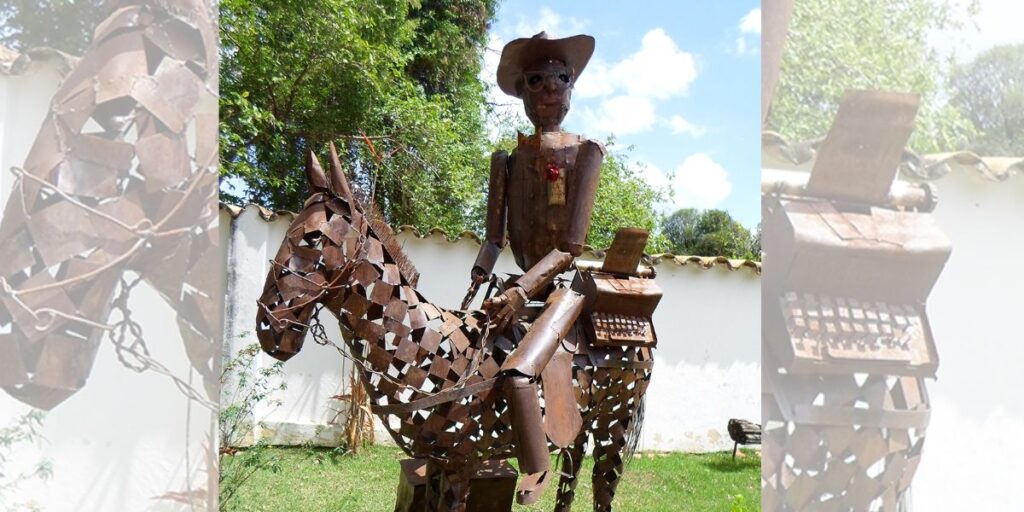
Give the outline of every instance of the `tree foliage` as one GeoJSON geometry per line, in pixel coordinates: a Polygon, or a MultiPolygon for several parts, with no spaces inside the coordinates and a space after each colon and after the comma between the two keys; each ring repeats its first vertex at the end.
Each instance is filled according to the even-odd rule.
{"type": "Polygon", "coordinates": [[[225,0],[220,3],[221,44],[221,157],[224,200],[257,202],[272,208],[299,209],[305,196],[302,156],[309,147],[322,153],[326,143],[335,140],[358,185],[373,196],[391,222],[458,231],[473,228],[484,205],[480,191],[487,179],[486,142],[483,117],[484,87],[477,78],[488,25],[494,14],[495,0],[420,1],[414,0],[276,0],[225,0]]]}
{"type": "Polygon", "coordinates": [[[101,7],[105,0],[7,0],[0,4],[0,44],[22,51],[30,48],[45,47],[54,48],[73,55],[81,55],[91,41],[94,28],[106,15],[107,9],[101,7]]]}
{"type": "MultiPolygon", "coordinates": [[[[910,144],[915,150],[926,152],[946,150],[960,146],[973,133],[973,127],[956,106],[948,103],[942,96],[943,78],[940,57],[928,44],[929,33],[961,25],[963,20],[957,20],[957,4],[952,0],[819,0],[796,2],[785,50],[780,79],[767,124],[769,128],[793,139],[806,139],[826,134],[833,120],[842,94],[848,89],[882,89],[917,93],[921,95],[921,105],[910,144]]],[[[967,12],[972,15],[978,7],[972,0],[967,12]]]]}
{"type": "Polygon", "coordinates": [[[679,209],[663,221],[662,230],[669,242],[672,252],[679,255],[716,256],[756,260],[760,260],[760,225],[753,234],[726,211],[714,209],[701,211],[693,208],[679,209]]]}
{"type": "MultiPolygon", "coordinates": [[[[275,209],[299,209],[306,195],[302,156],[309,147],[323,155],[326,142],[335,141],[357,186],[373,197],[391,223],[458,232],[466,229],[482,233],[490,152],[498,148],[511,149],[520,126],[487,109],[484,84],[478,79],[488,26],[494,15],[497,0],[312,0],[306,1],[224,0],[220,3],[221,47],[221,131],[222,199],[233,202],[256,202],[275,209]],[[503,135],[498,142],[487,141],[487,124],[503,135]]],[[[618,227],[634,226],[656,231],[660,220],[653,207],[661,196],[633,171],[627,152],[611,152],[604,163],[588,244],[600,248],[608,247],[618,227]]],[[[654,233],[647,248],[653,252],[668,249],[667,239],[654,233]]]]}
{"type": "Polygon", "coordinates": [[[984,155],[993,156],[1024,156],[1024,44],[996,46],[981,54],[971,62],[955,69],[950,80],[952,92],[951,102],[973,123],[977,134],[969,142],[967,148],[984,155]]]}
{"type": "Polygon", "coordinates": [[[608,140],[605,145],[609,150],[602,165],[601,175],[587,240],[588,245],[600,249],[609,248],[617,230],[622,227],[634,227],[646,229],[650,234],[646,248],[648,254],[662,253],[669,249],[669,240],[659,231],[660,216],[653,206],[663,199],[662,192],[650,186],[630,163],[628,150],[618,151],[613,140],[608,140]]]}

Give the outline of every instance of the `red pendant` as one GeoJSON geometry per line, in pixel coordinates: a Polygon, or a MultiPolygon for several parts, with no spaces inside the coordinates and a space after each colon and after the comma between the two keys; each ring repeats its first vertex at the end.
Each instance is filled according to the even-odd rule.
{"type": "Polygon", "coordinates": [[[560,175],[561,169],[553,163],[548,163],[544,168],[544,177],[547,181],[552,182],[557,181],[560,175]]]}

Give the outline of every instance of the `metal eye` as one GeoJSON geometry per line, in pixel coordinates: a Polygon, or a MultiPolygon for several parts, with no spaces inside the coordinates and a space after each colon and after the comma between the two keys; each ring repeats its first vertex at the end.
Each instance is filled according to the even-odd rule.
{"type": "Polygon", "coordinates": [[[534,75],[529,75],[527,78],[527,83],[532,86],[538,85],[543,79],[542,75],[536,74],[532,74],[534,75]]]}
{"type": "Polygon", "coordinates": [[[558,75],[559,80],[565,84],[567,84],[570,82],[570,78],[568,74],[564,73],[558,75]]]}

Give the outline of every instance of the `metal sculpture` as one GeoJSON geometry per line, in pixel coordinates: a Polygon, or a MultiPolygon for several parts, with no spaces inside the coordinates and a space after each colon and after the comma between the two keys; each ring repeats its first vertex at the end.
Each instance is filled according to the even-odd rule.
{"type": "Polygon", "coordinates": [[[588,438],[594,437],[594,510],[608,511],[625,462],[638,437],[642,399],[650,378],[655,337],[650,320],[661,294],[650,278],[652,270],[637,268],[647,232],[621,230],[602,268],[580,271],[570,288],[555,278],[570,269],[583,248],[604,153],[601,144],[559,131],[574,81],[593,52],[593,39],[586,35],[552,41],[542,34],[507,44],[498,71],[499,87],[521,98],[539,133],[524,137],[511,155],[500,152],[492,156],[486,238],[474,267],[469,299],[490,274],[508,233],[516,261],[526,272],[501,286],[500,294],[485,301],[485,312],[444,309],[426,300],[415,288],[418,275],[385,224],[354,197],[332,143],[327,175],[311,152],[306,163],[311,195],[289,228],[269,274],[259,305],[257,333],[264,350],[283,361],[298,352],[319,305],[336,316],[347,331],[348,352],[360,365],[372,407],[398,445],[413,457],[428,459],[427,502],[430,510],[465,510],[470,480],[485,461],[516,456],[524,474],[517,497],[521,504],[536,501],[551,475],[548,442],[564,455],[556,509],[569,511],[588,438]]]}
{"type": "MultiPolygon", "coordinates": [[[[12,168],[15,178],[0,227],[0,388],[23,403],[50,411],[85,387],[102,343],[108,340],[120,363],[136,372],[154,372],[168,378],[187,398],[186,409],[200,404],[208,415],[218,410],[222,290],[220,273],[223,263],[218,245],[217,92],[218,61],[216,28],[208,3],[202,0],[122,0],[102,3],[108,15],[95,29],[91,45],[63,79],[22,168],[12,168]],[[184,371],[169,368],[153,354],[165,353],[166,333],[145,332],[128,304],[133,289],[144,280],[174,313],[190,368],[184,371]]],[[[216,508],[216,447],[190,442],[184,459],[206,463],[206,482],[194,482],[193,467],[186,468],[186,489],[168,489],[154,500],[183,502],[208,511],[216,508]]]]}
{"type": "Polygon", "coordinates": [[[205,1],[191,0],[152,2],[127,0],[108,3],[109,16],[96,27],[92,45],[61,84],[23,167],[12,169],[17,177],[0,224],[0,325],[5,332],[0,335],[0,387],[20,401],[43,409],[53,408],[85,386],[102,339],[109,337],[121,362],[136,371],[152,370],[168,376],[190,398],[216,411],[219,385],[220,281],[217,224],[217,54],[216,29],[205,1]],[[175,311],[190,363],[203,381],[198,390],[149,355],[144,334],[132,317],[127,301],[131,290],[141,279],[149,282],[175,311]]]}
{"type": "Polygon", "coordinates": [[[938,359],[924,304],[950,253],[950,242],[937,227],[931,214],[935,204],[931,187],[893,187],[901,156],[912,129],[918,101],[915,95],[850,90],[843,99],[835,123],[819,149],[810,178],[768,180],[763,185],[765,248],[772,270],[765,274],[763,301],[764,419],[765,424],[762,465],[764,509],[773,511],[832,510],[898,511],[920,461],[930,411],[924,379],[935,376],[938,359]]]}

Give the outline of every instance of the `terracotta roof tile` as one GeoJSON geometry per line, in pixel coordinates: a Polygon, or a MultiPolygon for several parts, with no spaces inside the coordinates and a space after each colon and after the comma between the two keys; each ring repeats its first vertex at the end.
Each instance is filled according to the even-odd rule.
{"type": "MultiPolygon", "coordinates": [[[[730,259],[723,256],[712,257],[677,255],[669,253],[662,253],[648,256],[650,263],[656,265],[665,261],[671,261],[681,266],[693,265],[705,269],[721,267],[730,271],[747,269],[759,276],[762,270],[761,263],[756,261],[739,259],[730,259]]],[[[465,231],[453,236],[441,229],[435,227],[424,233],[410,225],[402,225],[397,228],[396,233],[409,233],[418,238],[423,238],[440,236],[450,242],[454,242],[464,239],[469,239],[478,244],[482,242],[478,235],[470,231],[465,231]]],[[[255,209],[264,221],[271,222],[281,216],[294,217],[296,213],[283,210],[273,211],[252,203],[242,206],[234,205],[221,202],[220,209],[225,210],[234,219],[248,209],[255,209]]],[[[605,250],[584,246],[584,254],[596,258],[603,258],[605,250]]]]}
{"type": "MultiPolygon", "coordinates": [[[[910,180],[934,180],[944,177],[954,170],[975,172],[987,179],[999,182],[1004,181],[1024,170],[1024,157],[991,157],[981,156],[969,151],[961,151],[927,154],[918,154],[909,149],[905,149],[900,169],[902,176],[910,180]]],[[[766,168],[804,170],[811,170],[817,149],[824,137],[797,142],[788,141],[778,133],[767,131],[762,134],[762,166],[766,168]]]]}

